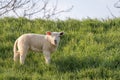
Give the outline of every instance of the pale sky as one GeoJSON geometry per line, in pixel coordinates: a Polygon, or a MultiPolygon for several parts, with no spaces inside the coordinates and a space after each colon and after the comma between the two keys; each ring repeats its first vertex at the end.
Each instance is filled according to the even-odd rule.
{"type": "Polygon", "coordinates": [[[109,7],[109,8],[114,15],[118,17],[120,16],[120,9],[118,9],[114,7],[114,3],[115,3],[119,0],[58,0],[58,7],[61,9],[65,9],[73,5],[75,7],[71,10],[72,11],[67,13],[63,13],[58,17],[61,19],[66,19],[66,17],[74,18],[79,19],[88,18],[86,17],[95,18],[100,18],[98,19],[105,18],[103,19],[110,17],[108,18],[113,18],[113,16],[111,16],[111,14],[108,9],[107,7],[109,7]]]}
{"type": "MultiPolygon", "coordinates": [[[[104,19],[113,18],[113,17],[107,7],[109,7],[109,8],[114,16],[119,17],[120,17],[120,7],[119,9],[114,7],[114,4],[118,1],[120,0],[58,0],[58,10],[65,10],[71,7],[72,6],[74,6],[72,10],[70,12],[66,12],[59,15],[58,14],[56,18],[62,19],[63,20],[69,18],[79,19],[83,19],[88,17],[93,18],[104,19]]],[[[55,5],[56,0],[49,0],[52,6],[53,6],[54,3],[55,5]]],[[[37,14],[32,17],[34,18],[39,18],[41,14],[37,15],[37,14]]],[[[11,15],[14,13],[11,13],[7,15],[11,15]]],[[[37,4],[41,5],[43,4],[39,3],[37,4]]],[[[18,12],[21,13],[21,11],[18,12]]]]}

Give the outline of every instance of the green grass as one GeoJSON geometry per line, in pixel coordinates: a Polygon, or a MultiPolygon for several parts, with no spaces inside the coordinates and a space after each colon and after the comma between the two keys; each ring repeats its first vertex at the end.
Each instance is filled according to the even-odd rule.
{"type": "Polygon", "coordinates": [[[50,20],[46,20],[40,19],[30,20],[23,18],[13,18],[5,17],[7,18],[0,19],[0,80],[120,80],[120,18],[110,19],[105,20],[89,19],[81,20],[69,19],[64,21],[58,20],[54,21],[50,20]],[[46,65],[44,59],[44,57],[42,53],[29,52],[29,54],[28,54],[24,65],[20,65],[19,62],[15,64],[13,61],[13,49],[14,41],[21,35],[25,33],[32,33],[45,34],[46,31],[63,31],[66,33],[65,34],[62,38],[59,45],[58,50],[51,55],[52,59],[50,65],[46,65]]]}

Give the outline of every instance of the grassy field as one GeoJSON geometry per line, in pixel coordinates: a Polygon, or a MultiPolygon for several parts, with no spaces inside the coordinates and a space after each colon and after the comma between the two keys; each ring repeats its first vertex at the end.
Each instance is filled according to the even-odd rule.
{"type": "Polygon", "coordinates": [[[50,20],[44,20],[40,19],[30,20],[23,18],[2,18],[4,19],[0,19],[0,80],[120,80],[120,18],[103,20],[91,19],[85,19],[81,20],[69,19],[64,21],[58,20],[54,21],[50,20]],[[45,34],[46,31],[63,31],[66,33],[65,34],[62,38],[59,45],[58,50],[51,55],[52,59],[52,61],[50,65],[46,65],[44,59],[44,57],[42,53],[29,52],[26,59],[25,64],[25,65],[16,64],[14,64],[13,59],[13,46],[14,42],[21,34],[28,33],[32,33],[45,34]]]}

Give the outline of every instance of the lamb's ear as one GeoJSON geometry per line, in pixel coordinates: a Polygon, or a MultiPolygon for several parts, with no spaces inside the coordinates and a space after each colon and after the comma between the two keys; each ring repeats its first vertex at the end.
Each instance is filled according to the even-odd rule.
{"type": "Polygon", "coordinates": [[[45,35],[51,35],[51,32],[49,31],[45,33],[47,34],[45,35]]]}
{"type": "Polygon", "coordinates": [[[64,32],[60,32],[60,36],[64,35],[64,32]]]}

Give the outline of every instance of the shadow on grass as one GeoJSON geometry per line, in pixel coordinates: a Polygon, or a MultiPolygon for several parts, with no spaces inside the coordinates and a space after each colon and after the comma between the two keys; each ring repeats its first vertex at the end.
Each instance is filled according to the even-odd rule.
{"type": "Polygon", "coordinates": [[[63,57],[57,60],[56,61],[55,63],[57,67],[60,72],[72,72],[77,71],[82,69],[91,68],[95,68],[99,66],[100,65],[101,65],[102,60],[100,58],[96,57],[88,56],[79,58],[74,56],[66,56],[68,57],[63,57]]]}

